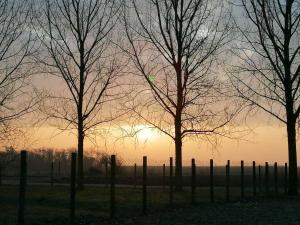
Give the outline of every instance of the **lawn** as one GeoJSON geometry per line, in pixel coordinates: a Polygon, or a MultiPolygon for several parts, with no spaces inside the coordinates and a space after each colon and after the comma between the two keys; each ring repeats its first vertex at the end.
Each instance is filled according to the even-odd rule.
{"type": "MultiPolygon", "coordinates": [[[[182,225],[203,224],[207,225],[216,224],[220,225],[227,224],[239,224],[243,225],[258,224],[276,224],[280,225],[295,224],[300,224],[300,198],[295,198],[291,199],[283,196],[273,197],[261,197],[254,199],[250,197],[250,189],[246,192],[247,200],[240,202],[239,199],[240,189],[232,189],[231,193],[232,201],[227,204],[224,200],[224,189],[220,188],[216,188],[216,203],[209,203],[209,190],[205,188],[198,188],[196,193],[197,199],[197,205],[190,205],[191,196],[189,188],[183,191],[174,195],[174,206],[172,210],[169,206],[169,196],[168,189],[164,190],[157,188],[152,188],[148,190],[148,216],[142,215],[142,194],[141,189],[127,188],[116,188],[116,217],[113,221],[109,219],[109,188],[99,187],[86,187],[84,191],[77,192],[76,205],[76,222],[83,225],[112,224],[137,224],[182,225]]],[[[69,188],[66,186],[56,186],[52,188],[47,186],[27,186],[26,199],[25,220],[27,225],[53,225],[68,224],[69,206],[69,188]]],[[[18,186],[10,185],[0,186],[0,224],[6,225],[15,224],[17,220],[18,190],[18,186]]]]}

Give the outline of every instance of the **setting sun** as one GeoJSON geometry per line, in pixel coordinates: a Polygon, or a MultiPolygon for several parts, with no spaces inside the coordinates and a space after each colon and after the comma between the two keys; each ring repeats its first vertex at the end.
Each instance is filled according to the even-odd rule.
{"type": "Polygon", "coordinates": [[[156,129],[145,125],[137,125],[139,126],[135,126],[135,129],[138,140],[142,141],[146,141],[154,139],[158,134],[156,130],[154,130],[156,129]]]}

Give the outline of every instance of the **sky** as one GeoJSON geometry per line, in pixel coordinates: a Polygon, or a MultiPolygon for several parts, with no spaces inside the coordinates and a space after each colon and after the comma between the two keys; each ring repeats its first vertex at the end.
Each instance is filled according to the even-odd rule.
{"type": "MultiPolygon", "coordinates": [[[[244,123],[237,125],[238,130],[247,130],[247,135],[236,139],[226,138],[220,138],[216,144],[212,145],[202,139],[195,140],[185,139],[183,146],[183,164],[189,165],[191,158],[195,158],[198,163],[207,165],[210,158],[214,159],[217,164],[224,164],[229,159],[234,164],[239,164],[240,160],[245,160],[246,165],[254,160],[259,163],[263,163],[267,161],[271,163],[275,161],[283,165],[287,160],[287,146],[286,129],[284,125],[273,119],[268,115],[262,113],[256,114],[251,117],[247,128],[244,123]]],[[[148,155],[149,164],[158,164],[167,163],[170,156],[174,156],[174,144],[170,138],[148,127],[142,123],[135,125],[134,129],[143,129],[134,137],[123,137],[118,127],[110,127],[110,132],[91,139],[85,138],[85,149],[95,149],[110,153],[115,153],[127,163],[141,163],[144,155],[148,155]]],[[[63,149],[76,148],[76,134],[72,133],[68,131],[62,132],[46,123],[39,124],[39,126],[32,128],[30,123],[27,123],[29,136],[28,134],[22,148],[48,148],[63,149]]],[[[53,77],[35,76],[34,83],[41,89],[47,89],[57,94],[66,91],[66,84],[53,77]]],[[[121,128],[126,130],[128,125],[123,125],[120,123],[121,128]]],[[[206,29],[203,29],[201,35],[207,33],[206,29]]],[[[298,152],[298,162],[300,157],[298,152]]]]}
{"type": "MultiPolygon", "coordinates": [[[[252,163],[253,159],[258,163],[263,164],[264,162],[284,164],[287,160],[287,143],[285,127],[280,125],[274,121],[273,123],[252,126],[252,131],[242,138],[236,140],[225,138],[220,139],[217,145],[213,146],[201,140],[186,140],[183,145],[183,165],[189,165],[191,158],[195,158],[198,164],[208,165],[210,159],[214,159],[215,163],[221,165],[225,164],[228,159],[234,164],[239,164],[240,160],[244,160],[246,165],[252,163]]],[[[169,157],[174,156],[174,146],[170,138],[154,130],[149,128],[145,125],[139,125],[139,128],[144,128],[135,137],[125,138],[125,137],[118,139],[113,137],[121,134],[116,127],[110,131],[112,135],[108,135],[104,137],[98,137],[96,141],[87,139],[85,141],[85,149],[95,149],[109,153],[116,154],[124,160],[125,164],[142,163],[142,158],[144,155],[148,156],[149,164],[158,164],[168,163],[169,157]]],[[[48,147],[60,149],[76,148],[76,137],[74,134],[65,132],[63,134],[54,127],[44,126],[37,129],[33,132],[32,141],[30,146],[35,148],[44,147],[48,147]]],[[[298,152],[298,162],[300,156],[298,152]]]]}
{"type": "MultiPolygon", "coordinates": [[[[191,158],[195,158],[198,163],[208,165],[210,158],[214,159],[215,163],[220,165],[225,164],[229,158],[232,164],[239,164],[240,160],[244,160],[246,165],[254,160],[261,164],[267,161],[271,163],[276,161],[280,164],[287,162],[287,145],[286,130],[285,126],[267,114],[258,111],[250,116],[247,121],[247,128],[244,123],[237,124],[237,129],[246,131],[246,135],[237,139],[219,138],[217,145],[212,145],[203,140],[195,140],[185,139],[183,146],[183,165],[189,165],[191,158]]],[[[109,127],[109,134],[100,135],[95,139],[85,138],[85,149],[94,149],[109,153],[115,153],[124,160],[127,164],[141,163],[144,155],[148,155],[149,164],[157,164],[168,163],[169,157],[174,156],[174,145],[171,139],[167,136],[155,130],[148,128],[146,124],[140,124],[132,129],[143,129],[134,137],[125,137],[120,131],[119,126],[123,129],[129,129],[128,125],[121,125],[109,127]]],[[[69,131],[62,132],[53,126],[43,123],[34,128],[29,128],[29,134],[26,138],[22,147],[31,149],[36,148],[75,149],[77,144],[76,134],[69,131]]],[[[59,91],[63,89],[65,84],[55,78],[53,79],[49,77],[46,80],[38,76],[35,81],[42,88],[50,87],[54,91],[59,91]]],[[[300,156],[298,152],[298,162],[300,156]]]]}
{"type": "MultiPolygon", "coordinates": [[[[195,158],[198,163],[208,165],[210,158],[214,159],[215,163],[222,165],[229,159],[233,165],[240,163],[240,160],[244,160],[246,165],[254,160],[261,164],[267,161],[271,163],[276,161],[280,164],[287,162],[287,145],[286,130],[285,126],[267,114],[258,111],[250,116],[247,120],[247,128],[244,122],[237,124],[237,129],[245,131],[246,135],[235,139],[223,138],[219,138],[217,144],[212,145],[203,140],[196,140],[186,139],[183,144],[183,165],[189,165],[191,158],[195,158]]],[[[109,128],[109,134],[104,134],[92,139],[85,138],[85,149],[94,149],[112,154],[116,154],[123,159],[125,163],[131,164],[136,163],[142,163],[142,157],[147,154],[149,164],[159,164],[168,163],[169,157],[174,156],[175,151],[173,142],[169,137],[155,130],[151,129],[145,124],[136,125],[133,129],[142,130],[135,137],[124,137],[124,133],[120,133],[120,128],[129,130],[128,125],[120,125],[109,128]]],[[[76,148],[77,143],[76,134],[69,131],[62,132],[53,126],[45,123],[35,128],[30,128],[30,134],[24,144],[23,148],[46,148],[65,149],[76,148]]],[[[61,81],[48,78],[46,83],[40,76],[35,80],[43,89],[50,85],[52,90],[57,91],[63,89],[64,85],[61,81]]],[[[300,155],[298,151],[298,161],[300,162],[300,155]]]]}
{"type": "MultiPolygon", "coordinates": [[[[183,164],[188,165],[190,162],[191,158],[195,158],[199,163],[207,165],[209,163],[209,159],[213,158],[217,164],[224,164],[229,159],[235,164],[239,164],[240,160],[245,160],[246,164],[250,163],[254,160],[261,164],[268,160],[271,163],[276,161],[281,164],[287,162],[287,145],[286,130],[285,126],[264,113],[252,115],[248,128],[242,123],[237,125],[239,130],[245,130],[251,129],[251,132],[247,132],[248,135],[236,139],[224,138],[220,138],[216,144],[212,145],[202,139],[197,140],[185,139],[183,146],[183,164]]],[[[85,138],[85,149],[94,149],[111,153],[115,153],[128,163],[141,163],[143,155],[147,155],[150,164],[156,164],[167,163],[170,156],[174,156],[174,144],[170,138],[152,129],[147,128],[146,124],[140,123],[133,128],[142,128],[142,131],[134,137],[123,137],[118,127],[111,127],[109,134],[104,135],[100,135],[93,139],[85,138]]],[[[24,147],[31,148],[54,148],[59,149],[76,148],[76,134],[72,133],[68,131],[62,132],[48,124],[41,124],[39,127],[30,129],[30,136],[25,142],[24,147]]],[[[35,81],[41,89],[45,88],[58,93],[65,90],[66,85],[55,78],[50,78],[38,77],[35,81]]],[[[127,129],[127,127],[121,123],[121,129],[127,129]]]]}

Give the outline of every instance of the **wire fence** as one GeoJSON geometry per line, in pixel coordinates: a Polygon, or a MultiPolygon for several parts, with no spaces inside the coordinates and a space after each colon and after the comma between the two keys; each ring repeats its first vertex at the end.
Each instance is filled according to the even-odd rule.
{"type": "MultiPolygon", "coordinates": [[[[69,202],[70,218],[70,224],[74,224],[77,206],[78,202],[89,201],[84,212],[88,209],[94,211],[93,205],[99,207],[112,218],[116,216],[116,211],[121,214],[126,211],[127,216],[139,209],[145,214],[154,209],[171,208],[175,205],[194,204],[198,202],[233,201],[239,201],[252,198],[287,194],[288,178],[288,165],[268,162],[261,163],[242,161],[233,163],[228,160],[225,165],[216,165],[212,159],[205,163],[191,159],[190,166],[182,167],[182,191],[178,192],[174,191],[178,186],[175,176],[175,163],[172,157],[168,162],[160,161],[159,165],[148,162],[147,157],[143,157],[142,162],[124,161],[120,162],[117,157],[113,155],[96,165],[92,163],[86,163],[84,181],[86,189],[93,191],[87,200],[78,192],[79,196],[77,200],[76,181],[76,152],[64,161],[57,160],[53,161],[37,159],[33,157],[25,151],[21,151],[21,156],[12,166],[11,170],[2,171],[1,184],[19,187],[14,193],[18,199],[18,216],[19,224],[24,224],[25,210],[26,189],[29,188],[36,191],[29,193],[29,199],[35,199],[35,193],[45,194],[39,192],[52,190],[48,198],[54,200],[54,190],[64,194],[64,201],[56,196],[56,201],[62,201],[63,205],[69,202]],[[93,201],[94,196],[101,195],[98,202],[93,201]]],[[[66,204],[64,210],[69,209],[66,204]]],[[[38,201],[33,203],[38,204],[38,201]]]]}
{"type": "MultiPolygon", "coordinates": [[[[70,162],[63,164],[60,162],[53,162],[43,163],[39,170],[36,169],[37,165],[32,166],[30,159],[28,157],[27,166],[27,182],[30,184],[68,184],[70,177],[70,162]]],[[[116,185],[138,186],[142,185],[143,169],[143,164],[124,162],[116,167],[116,185]]],[[[110,163],[108,162],[102,165],[86,167],[84,173],[84,182],[87,184],[109,185],[110,169],[110,163]]],[[[170,173],[170,164],[166,162],[161,164],[161,166],[148,164],[147,169],[148,186],[167,186],[169,181],[167,178],[170,173]]],[[[269,181],[271,188],[276,179],[279,187],[284,188],[285,175],[286,169],[284,163],[283,165],[277,164],[276,168],[277,178],[275,176],[275,163],[268,163],[269,181]]],[[[209,187],[210,169],[209,164],[199,163],[195,162],[196,167],[195,172],[197,187],[209,187]]],[[[11,169],[9,168],[2,172],[2,179],[1,183],[8,184],[18,184],[20,175],[20,171],[19,166],[16,166],[11,169]]],[[[226,165],[214,165],[214,185],[217,187],[224,187],[226,183],[226,165]]],[[[236,187],[240,186],[241,180],[241,165],[233,164],[230,161],[230,184],[232,187],[236,187]]],[[[253,162],[244,162],[243,174],[245,187],[253,187],[253,162]]],[[[182,182],[183,186],[190,186],[192,171],[191,166],[182,166],[182,182]]],[[[261,185],[264,185],[266,172],[265,168],[265,164],[259,164],[255,163],[257,180],[261,180],[261,185]]]]}
{"type": "MultiPolygon", "coordinates": [[[[71,162],[70,158],[65,160],[57,160],[53,161],[37,159],[28,154],[27,161],[27,182],[34,184],[69,184],[71,162]]],[[[143,166],[142,160],[123,160],[119,162],[117,157],[116,166],[116,184],[132,186],[138,186],[142,184],[143,166]]],[[[84,183],[89,184],[108,185],[110,174],[110,161],[108,160],[96,165],[92,163],[85,163],[84,174],[84,183]]],[[[168,185],[169,180],[167,178],[170,172],[170,166],[168,161],[149,160],[147,164],[148,185],[153,186],[163,186],[168,185]]],[[[195,168],[196,186],[203,187],[209,187],[210,169],[209,160],[199,162],[195,160],[196,170],[195,168]]],[[[13,164],[1,172],[2,183],[11,184],[18,184],[19,181],[20,171],[19,159],[13,164]]],[[[276,164],[276,168],[277,178],[275,178],[275,163],[268,163],[269,180],[270,184],[274,183],[276,179],[280,187],[284,187],[286,168],[286,164],[276,164]]],[[[214,186],[224,187],[226,183],[226,169],[227,161],[223,165],[214,163],[214,186]]],[[[230,182],[231,186],[240,186],[241,180],[241,162],[234,161],[230,161],[230,182]]],[[[253,186],[253,161],[243,161],[243,169],[244,183],[245,187],[249,187],[253,186]]],[[[183,186],[190,186],[192,172],[191,165],[182,167],[182,182],[183,186]]],[[[257,181],[261,180],[261,185],[264,185],[265,179],[265,163],[255,163],[257,177],[257,181]]]]}

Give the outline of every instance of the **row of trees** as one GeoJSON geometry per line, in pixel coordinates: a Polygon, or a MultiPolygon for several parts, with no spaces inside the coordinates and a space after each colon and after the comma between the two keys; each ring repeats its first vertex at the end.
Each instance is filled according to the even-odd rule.
{"type": "MultiPolygon", "coordinates": [[[[147,0],[143,1],[131,0],[46,0],[40,1],[0,0],[0,127],[7,130],[13,127],[12,123],[31,111],[40,112],[47,119],[63,130],[76,130],[78,141],[78,187],[83,188],[83,163],[84,139],[98,130],[103,124],[118,120],[126,115],[131,124],[144,122],[174,140],[176,160],[175,180],[177,189],[181,189],[182,167],[182,145],[185,138],[189,136],[207,139],[214,135],[231,136],[231,130],[229,125],[243,108],[256,106],[286,124],[288,140],[289,170],[289,194],[297,194],[297,170],[296,127],[300,111],[299,97],[300,71],[299,61],[300,3],[295,0],[241,0],[232,2],[219,0],[147,0]],[[52,78],[64,85],[41,94],[39,86],[44,81],[36,82],[34,89],[32,79],[38,77],[45,76],[50,83],[52,78]],[[235,101],[237,96],[243,101],[235,101]]],[[[1,132],[0,138],[7,139],[9,132],[1,132]]]]}
{"type": "MultiPolygon", "coordinates": [[[[72,152],[74,152],[74,149],[50,149],[41,148],[39,149],[33,149],[28,152],[28,168],[29,174],[35,175],[36,174],[40,174],[42,175],[49,174],[51,166],[52,162],[54,167],[53,169],[54,173],[62,177],[68,175],[70,171],[71,161],[70,157],[72,152]]],[[[110,155],[104,152],[89,149],[85,151],[84,159],[85,165],[85,171],[91,175],[100,174],[105,174],[110,166],[110,155]]],[[[14,175],[19,173],[19,152],[12,147],[5,147],[0,153],[0,185],[1,183],[3,174],[10,175],[14,175]]],[[[116,163],[118,170],[122,167],[123,161],[119,156],[116,163]]]]}

